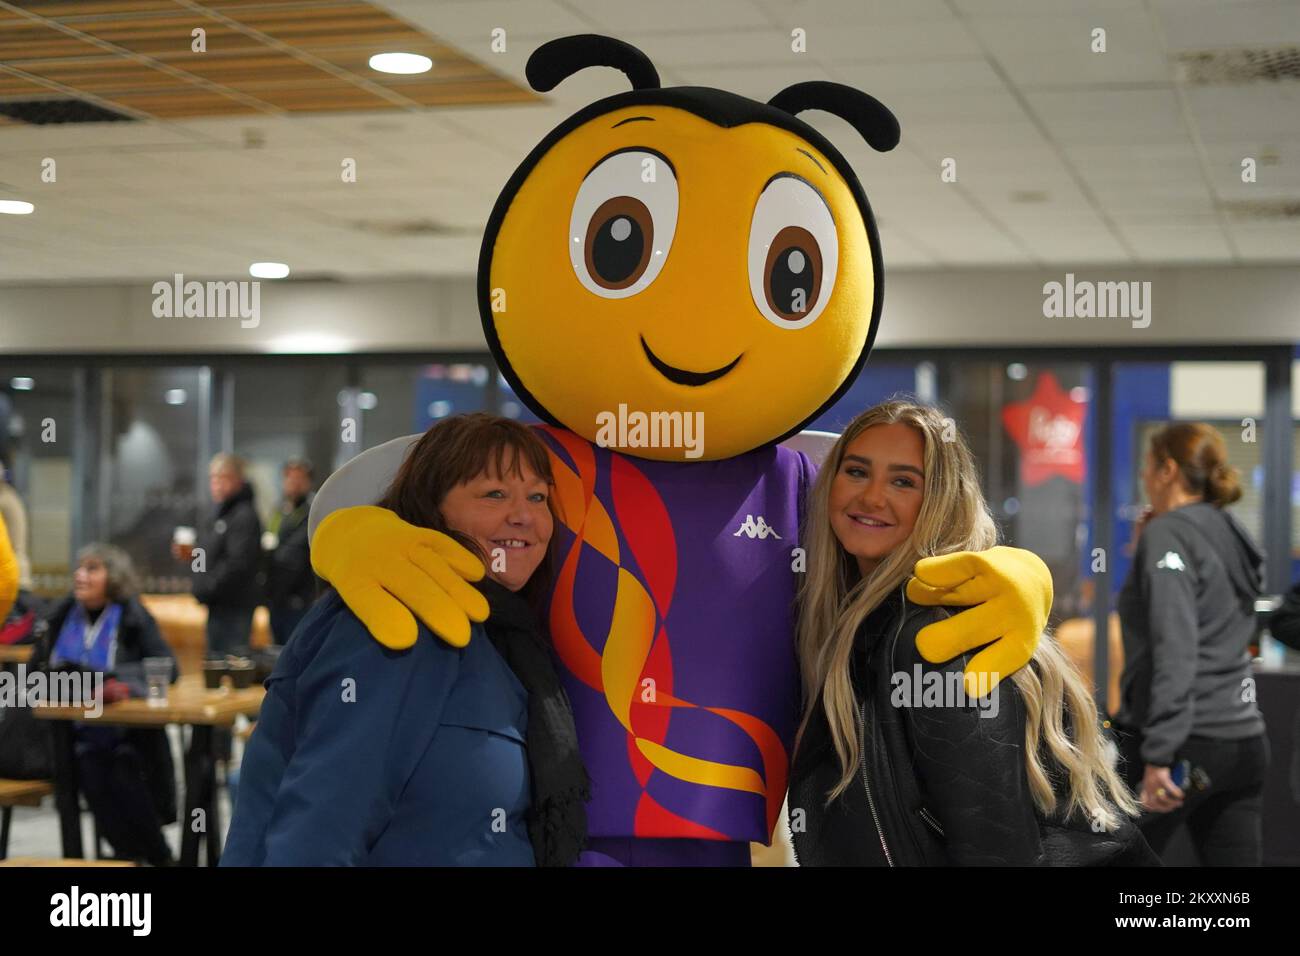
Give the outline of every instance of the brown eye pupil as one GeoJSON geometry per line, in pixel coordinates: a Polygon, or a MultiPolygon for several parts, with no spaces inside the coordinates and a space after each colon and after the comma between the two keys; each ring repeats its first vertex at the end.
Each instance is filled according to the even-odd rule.
{"type": "Polygon", "coordinates": [[[593,213],[588,227],[585,244],[585,259],[589,274],[601,286],[611,289],[627,288],[639,279],[648,265],[653,239],[653,218],[645,205],[634,197],[620,196],[606,201],[593,213]]]}
{"type": "Polygon", "coordinates": [[[769,305],[778,316],[793,321],[801,320],[813,307],[819,294],[822,266],[820,246],[810,232],[800,227],[790,226],[779,231],[770,245],[764,275],[764,290],[769,305]]]}

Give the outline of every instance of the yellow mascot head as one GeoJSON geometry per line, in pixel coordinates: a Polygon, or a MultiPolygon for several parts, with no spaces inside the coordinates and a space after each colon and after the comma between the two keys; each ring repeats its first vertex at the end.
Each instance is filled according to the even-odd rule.
{"type": "MultiPolygon", "coordinates": [[[[725,459],[788,437],[836,401],[860,371],[876,334],[882,299],[881,253],[875,221],[863,189],[843,155],[795,114],[816,108],[844,118],[877,150],[890,150],[899,140],[898,122],[886,107],[863,92],[829,82],[800,82],[762,103],[714,88],[660,88],[657,71],[640,50],[604,36],[574,36],[546,43],[526,64],[529,83],[543,93],[586,66],[609,66],[625,72],[634,89],[591,104],[560,124],[533,149],[502,190],[485,230],[478,272],[478,294],[485,335],[499,367],[517,394],[538,416],[596,442],[600,422],[623,407],[630,413],[695,415],[705,427],[702,459],[725,459]]],[[[649,459],[681,458],[681,450],[660,447],[619,449],[649,459]]]]}

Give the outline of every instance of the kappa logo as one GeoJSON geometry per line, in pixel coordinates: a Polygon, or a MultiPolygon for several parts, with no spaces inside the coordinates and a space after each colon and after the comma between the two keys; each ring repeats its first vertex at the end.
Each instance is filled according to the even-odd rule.
{"type": "Polygon", "coordinates": [[[1179,571],[1185,570],[1185,565],[1180,556],[1175,552],[1169,550],[1157,563],[1157,568],[1162,569],[1169,569],[1179,571]]]}
{"type": "Polygon", "coordinates": [[[764,518],[760,515],[756,520],[752,514],[747,514],[745,520],[733,536],[747,535],[751,539],[765,539],[770,536],[779,540],[783,538],[770,526],[766,523],[764,518]]]}

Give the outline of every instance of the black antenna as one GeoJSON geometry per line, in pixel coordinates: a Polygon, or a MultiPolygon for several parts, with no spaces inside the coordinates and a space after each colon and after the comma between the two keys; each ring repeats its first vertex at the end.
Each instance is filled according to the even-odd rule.
{"type": "Polygon", "coordinates": [[[837,116],[849,122],[876,151],[890,151],[898,144],[900,136],[899,123],[891,111],[872,96],[846,85],[825,81],[808,81],[795,84],[782,90],[768,101],[768,105],[793,115],[808,110],[821,110],[837,116]]]}
{"type": "Polygon", "coordinates": [[[585,34],[561,38],[547,42],[533,52],[526,64],[526,77],[534,90],[547,93],[565,79],[585,68],[599,66],[610,67],[625,73],[634,90],[660,89],[660,78],[650,59],[636,47],[614,38],[591,34],[585,34]]]}

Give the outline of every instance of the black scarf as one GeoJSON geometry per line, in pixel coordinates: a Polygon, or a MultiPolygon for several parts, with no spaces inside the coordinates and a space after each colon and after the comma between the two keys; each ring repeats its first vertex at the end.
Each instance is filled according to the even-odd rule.
{"type": "Polygon", "coordinates": [[[538,866],[570,866],[581,852],[587,836],[586,802],[590,799],[590,781],[580,755],[571,705],[557,674],[548,642],[543,637],[535,614],[523,597],[486,577],[476,584],[490,603],[490,615],[485,624],[487,635],[528,693],[527,751],[532,785],[532,806],[527,823],[538,866]]]}

